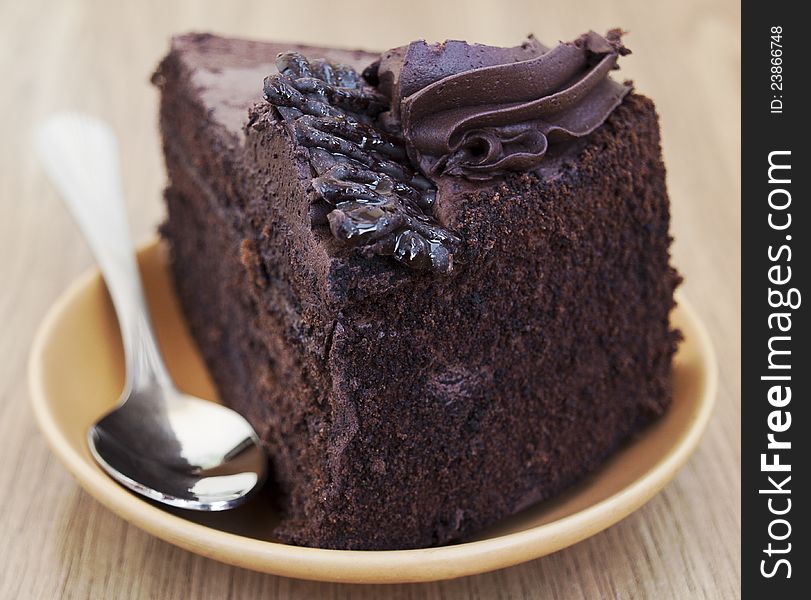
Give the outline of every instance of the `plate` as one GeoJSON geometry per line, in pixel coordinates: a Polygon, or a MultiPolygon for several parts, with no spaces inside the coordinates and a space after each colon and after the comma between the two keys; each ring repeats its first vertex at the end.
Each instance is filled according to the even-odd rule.
{"type": "MultiPolygon", "coordinates": [[[[706,331],[682,295],[672,315],[673,324],[682,330],[684,339],[675,358],[673,404],[663,417],[623,446],[601,468],[559,496],[513,516],[464,543],[435,548],[392,551],[345,551],[298,547],[275,542],[270,534],[277,520],[261,494],[241,508],[220,513],[199,513],[164,507],[134,495],[110,479],[94,462],[86,443],[86,431],[96,419],[114,406],[123,386],[123,361],[117,322],[103,282],[97,270],[78,279],[52,307],[38,330],[31,352],[29,374],[32,404],[39,426],[52,449],[85,490],[119,516],[147,532],[190,551],[248,569],[297,578],[337,582],[384,583],[428,581],[460,577],[510,566],[549,554],[584,539],[623,519],[655,495],[675,474],[695,448],[707,424],[715,398],[716,378],[715,359],[706,331]]],[[[216,391],[185,325],[171,286],[165,248],[155,241],[139,250],[139,262],[159,341],[168,366],[179,387],[189,393],[216,401],[216,391]]]]}

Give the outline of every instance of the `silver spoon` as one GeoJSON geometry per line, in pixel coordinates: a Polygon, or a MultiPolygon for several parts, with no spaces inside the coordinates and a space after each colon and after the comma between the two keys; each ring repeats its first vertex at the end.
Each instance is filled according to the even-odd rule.
{"type": "Polygon", "coordinates": [[[256,433],[244,418],[230,409],[183,393],[176,389],[162,360],[152,329],[127,226],[120,175],[116,140],[110,128],[98,119],[75,113],[61,113],[47,118],[36,130],[36,143],[43,165],[76,220],[99,264],[115,308],[122,334],[126,369],[126,382],[118,407],[99,420],[88,432],[88,443],[95,459],[107,473],[126,487],[153,500],[183,508],[207,511],[225,510],[239,504],[265,480],[267,461],[256,433]]]}

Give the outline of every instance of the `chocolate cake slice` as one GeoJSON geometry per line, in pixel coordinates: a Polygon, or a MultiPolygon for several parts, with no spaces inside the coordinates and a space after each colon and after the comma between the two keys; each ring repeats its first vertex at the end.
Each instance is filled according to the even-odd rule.
{"type": "Polygon", "coordinates": [[[398,549],[431,546],[459,539],[558,492],[599,466],[623,441],[665,411],[671,399],[671,361],[679,335],[668,326],[678,274],[669,266],[669,208],[654,103],[608,75],[626,51],[616,30],[602,36],[592,32],[549,50],[532,38],[511,49],[452,42],[432,45],[419,41],[383,54],[258,42],[195,34],[176,37],[153,79],[161,93],[160,123],[168,173],[168,219],[161,230],[170,247],[173,276],[189,324],[224,401],[249,418],[268,448],[282,521],[275,534],[286,543],[327,548],[398,549]]]}

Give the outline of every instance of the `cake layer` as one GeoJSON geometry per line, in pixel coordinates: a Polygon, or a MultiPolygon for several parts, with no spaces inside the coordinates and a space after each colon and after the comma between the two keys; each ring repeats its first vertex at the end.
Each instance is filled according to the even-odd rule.
{"type": "MultiPolygon", "coordinates": [[[[191,35],[178,40],[156,76],[162,92],[161,122],[170,180],[165,236],[171,245],[174,276],[185,312],[224,400],[251,419],[269,449],[286,516],[277,533],[286,542],[320,547],[384,549],[428,546],[456,540],[557,492],[598,466],[625,438],[664,411],[671,398],[671,360],[677,337],[667,323],[677,276],[669,265],[668,206],[655,110],[648,99],[631,93],[579,150],[546,172],[508,175],[498,181],[454,190],[452,181],[439,186],[447,201],[438,214],[465,239],[464,259],[450,278],[408,271],[381,256],[369,260],[335,244],[325,227],[312,223],[309,163],[276,115],[265,105],[247,113],[282,46],[191,35]],[[240,110],[246,129],[237,129],[240,110]]],[[[364,65],[373,55],[307,48],[312,56],[342,57],[364,65]]]]}

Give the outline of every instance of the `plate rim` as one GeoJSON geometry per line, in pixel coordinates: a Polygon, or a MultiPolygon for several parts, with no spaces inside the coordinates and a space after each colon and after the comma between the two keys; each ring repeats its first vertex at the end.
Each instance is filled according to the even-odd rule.
{"type": "MultiPolygon", "coordinates": [[[[676,293],[676,301],[685,318],[702,364],[703,384],[698,392],[701,396],[689,424],[659,461],[638,478],[615,494],[565,517],[520,531],[480,540],[432,548],[374,551],[309,548],[250,538],[195,523],[151,505],[117,484],[96,465],[92,465],[74,449],[49,409],[45,390],[43,357],[53,331],[61,316],[83,290],[101,277],[97,268],[91,267],[73,281],[52,304],[37,328],[30,351],[27,371],[30,400],[37,424],[52,451],[85,491],[118,516],[150,534],[189,551],[232,565],[271,574],[310,580],[343,583],[408,583],[437,581],[497,570],[550,554],[587,538],[615,524],[645,504],[673,478],[696,448],[706,429],[715,404],[718,381],[717,359],[706,328],[683,293],[676,293]]],[[[139,263],[145,252],[154,251],[160,242],[154,239],[138,247],[139,263]]]]}

